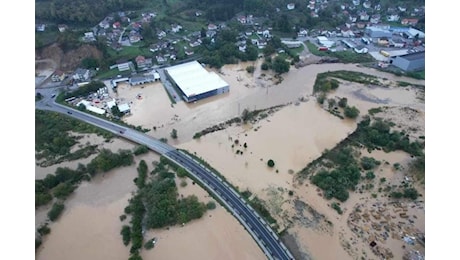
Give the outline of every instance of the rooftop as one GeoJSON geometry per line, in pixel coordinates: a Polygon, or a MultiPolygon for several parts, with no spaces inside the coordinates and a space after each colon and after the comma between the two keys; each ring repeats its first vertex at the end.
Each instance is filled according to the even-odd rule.
{"type": "Polygon", "coordinates": [[[195,61],[173,66],[165,69],[186,96],[188,97],[204,93],[227,86],[229,84],[219,77],[216,73],[212,72],[208,72],[201,64],[196,61],[195,61]]]}

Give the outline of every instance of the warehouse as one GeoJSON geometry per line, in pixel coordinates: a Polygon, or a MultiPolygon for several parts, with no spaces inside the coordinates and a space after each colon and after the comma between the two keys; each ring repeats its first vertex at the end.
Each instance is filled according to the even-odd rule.
{"type": "Polygon", "coordinates": [[[419,52],[411,53],[399,56],[398,56],[390,61],[395,66],[405,71],[412,71],[421,70],[425,68],[425,52],[423,51],[419,52]]]}
{"type": "Polygon", "coordinates": [[[365,29],[366,36],[367,35],[371,38],[384,38],[382,37],[390,38],[392,37],[392,33],[388,30],[384,28],[370,26],[365,29]]]}
{"type": "Polygon", "coordinates": [[[229,85],[214,72],[209,72],[203,68],[201,64],[196,61],[174,66],[165,69],[165,73],[170,81],[182,92],[182,96],[186,102],[193,102],[208,97],[224,93],[229,92],[229,85]]]}

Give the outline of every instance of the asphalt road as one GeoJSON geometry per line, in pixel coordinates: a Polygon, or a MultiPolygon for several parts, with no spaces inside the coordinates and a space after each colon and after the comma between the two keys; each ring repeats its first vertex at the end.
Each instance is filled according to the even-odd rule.
{"type": "Polygon", "coordinates": [[[252,207],[250,207],[240,195],[223,180],[210,171],[208,168],[201,164],[185,153],[171,146],[141,132],[125,127],[86,113],[55,103],[49,92],[43,99],[36,103],[36,109],[49,110],[65,114],[74,118],[99,127],[127,139],[137,143],[146,145],[152,150],[175,162],[185,169],[211,193],[219,199],[227,207],[246,229],[264,252],[268,259],[295,259],[275,233],[255,211],[252,207]]]}

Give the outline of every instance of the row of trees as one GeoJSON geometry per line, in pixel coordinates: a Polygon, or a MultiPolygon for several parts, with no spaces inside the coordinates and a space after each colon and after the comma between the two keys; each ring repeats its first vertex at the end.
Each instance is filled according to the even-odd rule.
{"type": "Polygon", "coordinates": [[[107,140],[114,136],[109,132],[96,127],[55,112],[39,110],[35,110],[35,143],[36,159],[46,159],[43,164],[48,165],[62,161],[66,159],[73,159],[73,160],[86,157],[96,151],[95,147],[93,146],[84,147],[70,154],[70,148],[76,144],[78,137],[69,134],[69,131],[73,131],[79,133],[95,133],[104,136],[107,140]]]}
{"type": "MultiPolygon", "coordinates": [[[[175,173],[170,171],[167,160],[163,158],[155,166],[150,175],[148,173],[148,167],[145,161],[141,160],[137,168],[138,174],[134,181],[138,189],[134,197],[129,200],[129,205],[124,209],[125,213],[132,216],[130,226],[124,225],[120,233],[123,239],[123,243],[127,246],[131,240],[131,247],[130,251],[131,255],[130,259],[140,259],[139,252],[143,244],[143,239],[142,230],[153,228],[159,228],[179,224],[186,223],[194,219],[201,218],[207,209],[207,205],[199,201],[195,195],[179,198],[178,190],[175,180],[175,173]]],[[[185,178],[186,174],[182,168],[177,168],[177,175],[185,178]]],[[[208,208],[215,208],[215,205],[209,204],[208,208]]]]}

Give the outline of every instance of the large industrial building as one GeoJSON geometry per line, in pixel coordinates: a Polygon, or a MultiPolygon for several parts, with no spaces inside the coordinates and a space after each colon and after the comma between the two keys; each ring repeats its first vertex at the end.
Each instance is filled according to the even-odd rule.
{"type": "Polygon", "coordinates": [[[425,65],[425,52],[423,51],[419,52],[411,53],[399,56],[391,60],[391,64],[405,71],[413,71],[420,70],[424,69],[425,65]]]}
{"type": "Polygon", "coordinates": [[[182,92],[182,96],[186,102],[191,102],[215,95],[229,92],[229,85],[214,72],[208,72],[198,61],[194,61],[170,67],[165,69],[165,73],[170,81],[182,92]]]}

